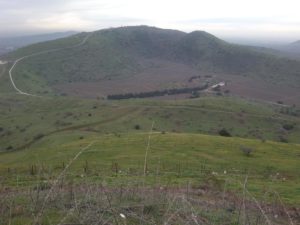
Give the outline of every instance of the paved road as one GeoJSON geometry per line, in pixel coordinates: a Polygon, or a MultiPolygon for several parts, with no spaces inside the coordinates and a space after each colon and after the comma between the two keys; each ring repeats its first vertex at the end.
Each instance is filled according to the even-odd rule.
{"type": "Polygon", "coordinates": [[[30,96],[36,96],[38,95],[31,94],[21,90],[17,87],[13,79],[12,73],[15,67],[16,67],[18,63],[27,58],[29,58],[35,56],[42,55],[42,54],[54,52],[69,49],[76,48],[81,46],[85,44],[88,39],[91,35],[92,34],[88,34],[80,43],[72,46],[62,48],[58,48],[49,50],[46,50],[28,55],[22,57],[16,60],[12,66],[9,71],[9,75],[11,83],[15,90],[20,94],[30,96]]]}

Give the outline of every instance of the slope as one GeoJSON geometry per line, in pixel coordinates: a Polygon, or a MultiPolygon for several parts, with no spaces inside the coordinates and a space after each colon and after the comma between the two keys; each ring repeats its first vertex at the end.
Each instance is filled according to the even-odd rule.
{"type": "Polygon", "coordinates": [[[166,101],[154,100],[150,101],[134,100],[116,102],[80,99],[64,97],[57,97],[31,98],[27,96],[3,95],[0,98],[0,111],[1,115],[0,122],[0,151],[7,151],[22,150],[30,147],[45,137],[55,134],[60,134],[63,138],[65,133],[72,131],[83,136],[95,133],[100,135],[108,133],[124,133],[141,131],[146,132],[152,121],[156,121],[158,131],[193,133],[203,133],[213,135],[219,135],[219,130],[226,129],[231,136],[257,139],[299,143],[300,124],[299,117],[299,109],[292,107],[286,107],[267,105],[259,103],[246,101],[240,98],[222,97],[203,97],[199,99],[178,101],[166,101]]]}
{"type": "MultiPolygon", "coordinates": [[[[16,83],[26,90],[30,90],[34,93],[41,93],[45,92],[75,94],[77,89],[78,95],[86,90],[90,92],[88,97],[104,96],[125,91],[119,85],[125,83],[126,88],[136,92],[146,89],[152,90],[165,89],[169,87],[177,87],[194,86],[213,81],[222,81],[227,80],[234,84],[249,79],[253,81],[254,90],[256,84],[264,84],[273,94],[276,87],[284,95],[297,93],[300,83],[300,64],[296,61],[276,57],[272,55],[259,52],[247,47],[229,44],[205,32],[198,31],[187,34],[179,31],[161,29],[143,26],[100,30],[91,34],[85,45],[75,48],[66,49],[59,51],[51,52],[27,59],[18,65],[15,72],[16,83]],[[190,78],[196,76],[204,78],[197,83],[188,82],[190,78]],[[269,89],[269,83],[275,86],[269,89]],[[104,86],[108,86],[112,89],[108,90],[104,86]],[[213,79],[206,78],[213,77],[213,79]]],[[[35,52],[61,47],[71,46],[84,38],[86,34],[82,33],[68,38],[31,46],[17,51],[6,57],[11,59],[35,52]]]]}

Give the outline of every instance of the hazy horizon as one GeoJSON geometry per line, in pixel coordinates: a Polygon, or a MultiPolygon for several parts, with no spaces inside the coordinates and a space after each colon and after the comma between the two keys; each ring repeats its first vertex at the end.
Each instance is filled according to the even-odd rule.
{"type": "Polygon", "coordinates": [[[134,0],[127,0],[126,2],[119,0],[88,0],[84,1],[74,0],[59,1],[59,0],[48,1],[44,0],[12,0],[8,2],[4,0],[0,0],[0,37],[21,36],[70,31],[92,31],[112,27],[140,25],[145,25],[179,30],[189,32],[196,30],[203,30],[223,39],[230,41],[248,44],[277,44],[293,42],[300,39],[300,16],[298,9],[300,5],[296,0],[274,1],[267,0],[263,2],[257,0],[243,2],[236,0],[220,1],[216,0],[206,1],[199,0],[171,1],[170,0],[162,1],[154,0],[150,2],[134,0]]]}
{"type": "MultiPolygon", "coordinates": [[[[233,43],[245,45],[249,45],[267,47],[274,47],[278,46],[287,45],[300,40],[300,37],[299,39],[291,40],[280,40],[274,39],[270,40],[270,39],[249,38],[234,36],[221,36],[210,33],[217,37],[222,39],[228,42],[233,43]]],[[[61,30],[57,31],[53,30],[55,31],[46,31],[42,32],[42,33],[38,31],[19,34],[19,33],[5,35],[0,37],[1,40],[8,40],[12,38],[18,38],[36,36],[50,35],[62,33],[73,33],[71,32],[77,33],[84,32],[86,31],[66,30],[61,30]]],[[[100,28],[102,29],[113,28],[119,28],[117,27],[108,27],[104,28],[100,28]]],[[[139,24],[141,25],[131,25],[134,26],[144,26],[144,24],[139,24]]],[[[90,32],[96,31],[98,30],[93,30],[91,31],[87,31],[90,32]]],[[[158,28],[165,29],[161,27],[160,27],[156,27],[158,28]]],[[[185,32],[191,32],[189,31],[182,31],[185,32]]],[[[174,30],[179,30],[180,32],[179,28],[174,30]]],[[[152,26],[150,25],[145,25],[148,26],[152,26]]],[[[171,29],[169,28],[164,28],[167,29],[171,29]]]]}

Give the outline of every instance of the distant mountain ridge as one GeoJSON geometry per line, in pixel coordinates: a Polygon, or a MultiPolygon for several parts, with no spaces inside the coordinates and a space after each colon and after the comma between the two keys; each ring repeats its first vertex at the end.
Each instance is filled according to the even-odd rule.
{"type": "Polygon", "coordinates": [[[11,37],[4,37],[0,38],[0,55],[4,54],[17,49],[18,48],[37,43],[42,42],[53,40],[70,36],[75,34],[79,32],[72,31],[68,31],[66,32],[60,32],[44,34],[34,35],[21,36],[11,37]]]}
{"type": "Polygon", "coordinates": [[[282,46],[277,46],[273,48],[282,52],[284,56],[292,58],[299,60],[300,60],[300,40],[293,42],[289,44],[282,46]]]}
{"type": "Polygon", "coordinates": [[[300,47],[300,40],[294,42],[290,45],[299,45],[300,47]]]}
{"type": "Polygon", "coordinates": [[[295,42],[294,42],[289,45],[288,48],[290,50],[296,52],[300,54],[300,40],[295,42]]]}
{"type": "Polygon", "coordinates": [[[140,89],[135,89],[134,84],[143,89],[144,85],[151,91],[164,88],[171,89],[175,86],[183,87],[190,84],[187,81],[190,77],[211,74],[220,81],[230,79],[234,81],[244,79],[259,80],[260,83],[279,85],[289,88],[300,88],[300,65],[298,61],[280,57],[265,51],[246,46],[231,44],[216,37],[204,31],[195,31],[190,33],[174,30],[143,26],[126,27],[105,29],[89,33],[81,33],[65,38],[32,45],[13,52],[7,56],[12,59],[43,50],[71,46],[78,44],[89,34],[89,37],[84,45],[78,47],[41,55],[27,59],[15,69],[16,77],[20,79],[21,85],[27,85],[26,89],[35,89],[38,81],[43,87],[57,88],[61,91],[69,88],[73,90],[92,89],[91,86],[87,87],[90,83],[94,85],[95,92],[103,91],[104,95],[117,93],[126,90],[120,85],[127,81],[129,90],[140,91],[140,89]],[[112,85],[110,91],[105,91],[108,85],[112,85]],[[141,86],[138,82],[145,82],[141,86]],[[27,77],[27,81],[22,78],[23,77],[27,77]],[[96,83],[101,86],[96,87],[96,83]]]}

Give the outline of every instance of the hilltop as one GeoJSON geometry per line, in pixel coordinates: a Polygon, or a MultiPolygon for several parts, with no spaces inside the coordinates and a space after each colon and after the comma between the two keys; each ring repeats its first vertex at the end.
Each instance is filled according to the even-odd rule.
{"type": "Polygon", "coordinates": [[[175,88],[194,87],[208,83],[212,84],[222,81],[227,81],[227,89],[235,94],[253,98],[260,98],[266,100],[298,103],[297,97],[285,99],[286,96],[294,96],[300,86],[300,64],[296,61],[274,56],[274,54],[267,54],[246,46],[230,44],[204,31],[197,31],[189,33],[173,30],[160,29],[155,27],[137,26],[106,29],[89,33],[82,33],[66,38],[29,46],[18,50],[6,56],[7,59],[15,59],[35,52],[59,48],[64,48],[60,51],[55,51],[28,58],[20,63],[14,71],[16,83],[22,89],[33,93],[46,94],[67,94],[76,96],[97,98],[113,94],[133,92],[152,91],[175,88]],[[79,43],[88,36],[85,44],[75,48],[68,48],[79,43]]]}

